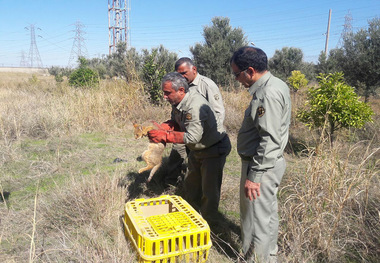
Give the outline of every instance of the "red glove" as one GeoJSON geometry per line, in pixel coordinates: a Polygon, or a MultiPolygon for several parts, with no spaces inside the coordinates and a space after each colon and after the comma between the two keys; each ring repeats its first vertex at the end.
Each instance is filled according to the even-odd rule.
{"type": "Polygon", "coordinates": [[[164,130],[168,131],[179,130],[179,127],[177,123],[173,120],[169,120],[161,124],[156,123],[158,122],[152,121],[152,123],[160,130],[164,130]]]}
{"type": "Polygon", "coordinates": [[[165,130],[162,129],[158,130],[150,130],[148,133],[149,140],[154,143],[166,143],[167,131],[165,130]]]}
{"type": "Polygon", "coordinates": [[[183,144],[184,142],[184,134],[186,133],[182,132],[171,131],[167,132],[166,142],[168,143],[172,143],[183,144]]]}
{"type": "Polygon", "coordinates": [[[184,142],[184,132],[167,131],[163,130],[152,130],[148,132],[148,136],[151,142],[156,143],[176,143],[183,144],[184,142]]]}

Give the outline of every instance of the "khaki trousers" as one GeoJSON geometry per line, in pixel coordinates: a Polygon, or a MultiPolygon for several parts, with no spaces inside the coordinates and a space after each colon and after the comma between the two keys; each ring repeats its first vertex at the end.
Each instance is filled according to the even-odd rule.
{"type": "Polygon", "coordinates": [[[271,169],[264,173],[260,187],[260,196],[255,200],[250,201],[245,195],[244,187],[248,172],[250,161],[246,161],[242,160],[242,165],[240,187],[240,214],[241,224],[242,246],[243,253],[246,255],[256,255],[258,262],[272,262],[277,253],[278,248],[277,245],[279,221],[278,214],[277,194],[279,186],[286,168],[286,164],[285,160],[282,156],[276,163],[274,168],[271,169]]]}

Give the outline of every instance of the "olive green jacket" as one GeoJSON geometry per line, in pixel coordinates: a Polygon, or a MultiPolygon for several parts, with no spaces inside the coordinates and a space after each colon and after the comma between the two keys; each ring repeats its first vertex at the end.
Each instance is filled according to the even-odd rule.
{"type": "Polygon", "coordinates": [[[237,150],[242,159],[250,161],[249,170],[247,175],[247,179],[260,184],[262,176],[265,172],[274,167],[276,161],[283,156],[283,152],[288,141],[291,112],[291,104],[289,88],[283,81],[275,77],[269,72],[268,72],[249,88],[249,92],[252,96],[252,100],[249,106],[246,110],[241,128],[239,131],[237,141],[237,150]]]}

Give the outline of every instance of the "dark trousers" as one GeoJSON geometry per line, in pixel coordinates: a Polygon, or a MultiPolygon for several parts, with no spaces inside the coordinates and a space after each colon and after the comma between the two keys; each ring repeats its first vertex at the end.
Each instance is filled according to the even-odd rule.
{"type": "Polygon", "coordinates": [[[216,144],[203,150],[195,151],[190,151],[188,158],[188,172],[185,177],[184,181],[185,199],[210,223],[215,220],[218,210],[223,173],[223,170],[227,157],[231,150],[231,143],[227,134],[223,139],[216,144]]]}
{"type": "Polygon", "coordinates": [[[186,172],[186,159],[189,151],[185,145],[183,144],[174,144],[173,143],[171,152],[168,159],[167,168],[167,174],[164,179],[166,185],[176,185],[178,181],[178,177],[182,175],[182,172],[186,172]]]}

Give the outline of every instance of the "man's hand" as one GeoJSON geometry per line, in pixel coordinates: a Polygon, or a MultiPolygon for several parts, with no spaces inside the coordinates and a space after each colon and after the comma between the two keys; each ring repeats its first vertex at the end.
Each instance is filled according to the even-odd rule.
{"type": "Polygon", "coordinates": [[[183,144],[184,142],[184,132],[168,131],[167,133],[166,142],[171,143],[183,144]]]}
{"type": "Polygon", "coordinates": [[[173,120],[168,120],[160,124],[152,120],[151,122],[160,130],[173,131],[179,131],[179,125],[173,120]]]}
{"type": "Polygon", "coordinates": [[[167,130],[165,131],[173,130],[173,128],[170,122],[168,121],[161,124],[156,123],[158,122],[152,121],[152,123],[156,126],[158,130],[167,130]]]}
{"type": "Polygon", "coordinates": [[[148,136],[151,142],[156,143],[174,143],[183,144],[184,142],[184,132],[167,131],[162,129],[158,130],[152,130],[148,132],[148,136]]]}
{"type": "Polygon", "coordinates": [[[167,133],[167,131],[162,129],[158,130],[152,130],[148,132],[148,136],[150,141],[154,143],[166,143],[167,133]]]}
{"type": "Polygon", "coordinates": [[[247,197],[252,201],[254,199],[255,199],[260,196],[260,183],[255,183],[247,179],[246,178],[245,185],[245,193],[246,197],[247,197]]]}

